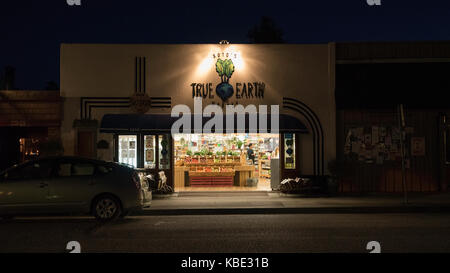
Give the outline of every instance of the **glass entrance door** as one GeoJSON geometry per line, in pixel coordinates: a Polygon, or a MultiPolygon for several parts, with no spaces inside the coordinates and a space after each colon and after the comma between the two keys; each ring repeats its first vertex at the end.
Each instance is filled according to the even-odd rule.
{"type": "Polygon", "coordinates": [[[150,173],[158,177],[158,173],[163,170],[166,176],[168,185],[173,186],[172,176],[172,143],[171,145],[172,139],[170,134],[150,134],[148,135],[142,135],[143,139],[142,143],[143,147],[139,152],[140,157],[142,161],[138,164],[143,167],[146,173],[150,173]]]}
{"type": "Polygon", "coordinates": [[[124,163],[132,166],[136,168],[137,166],[137,136],[135,135],[119,135],[118,138],[118,158],[120,163],[124,163]]]}
{"type": "Polygon", "coordinates": [[[139,134],[131,135],[117,135],[116,155],[119,163],[127,164],[137,169],[142,173],[152,174],[157,177],[159,171],[164,171],[167,178],[167,183],[173,187],[172,174],[172,163],[173,159],[172,154],[172,139],[170,134],[139,134]]]}

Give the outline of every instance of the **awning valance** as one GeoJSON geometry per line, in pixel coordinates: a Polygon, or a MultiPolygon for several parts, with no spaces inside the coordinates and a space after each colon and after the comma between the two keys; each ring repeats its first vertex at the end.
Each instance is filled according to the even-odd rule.
{"type": "MultiPolygon", "coordinates": [[[[178,117],[173,117],[169,114],[107,114],[103,116],[100,127],[101,132],[119,133],[122,132],[171,132],[172,124],[180,118],[178,117]]],[[[297,118],[286,114],[279,114],[279,132],[289,132],[308,133],[307,127],[297,118]]],[[[245,116],[245,132],[254,132],[249,130],[249,115],[248,112],[245,116]]],[[[267,114],[267,132],[271,132],[271,115],[267,114]]],[[[212,118],[210,117],[201,117],[203,126],[212,118]]],[[[234,114],[234,122],[235,132],[237,132],[237,123],[238,115],[234,114]]],[[[223,125],[226,129],[226,120],[231,116],[223,115],[223,125]]],[[[193,127],[195,115],[191,114],[190,116],[191,122],[191,127],[193,127]]],[[[214,128],[212,130],[214,133],[214,128]]]]}

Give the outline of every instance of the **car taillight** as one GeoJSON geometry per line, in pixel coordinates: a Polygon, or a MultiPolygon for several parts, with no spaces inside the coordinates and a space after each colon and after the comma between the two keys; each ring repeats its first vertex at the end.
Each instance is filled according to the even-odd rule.
{"type": "Polygon", "coordinates": [[[140,190],[141,188],[141,184],[139,176],[136,172],[133,172],[132,178],[134,183],[135,183],[137,189],[140,190]]]}

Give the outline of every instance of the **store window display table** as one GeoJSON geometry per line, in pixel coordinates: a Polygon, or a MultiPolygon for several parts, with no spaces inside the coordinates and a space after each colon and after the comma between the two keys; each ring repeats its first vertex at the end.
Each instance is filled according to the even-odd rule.
{"type": "Polygon", "coordinates": [[[235,172],[221,172],[217,173],[213,172],[201,172],[189,171],[190,187],[214,187],[233,186],[235,172]]]}

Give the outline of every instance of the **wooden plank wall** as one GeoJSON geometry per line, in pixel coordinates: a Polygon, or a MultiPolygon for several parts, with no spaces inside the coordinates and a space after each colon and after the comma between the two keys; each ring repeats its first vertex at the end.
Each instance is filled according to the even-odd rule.
{"type": "Polygon", "coordinates": [[[27,127],[59,127],[61,122],[62,104],[62,100],[59,94],[59,91],[21,91],[0,91],[0,126],[27,127]]]}
{"type": "MultiPolygon", "coordinates": [[[[426,147],[426,156],[410,156],[410,168],[406,168],[406,182],[408,191],[417,192],[432,192],[439,191],[440,161],[438,129],[438,117],[439,111],[433,110],[413,110],[407,111],[406,120],[406,126],[415,128],[412,136],[425,137],[426,147]]],[[[357,193],[366,192],[402,192],[401,160],[395,161],[386,161],[381,165],[367,163],[360,161],[345,161],[347,174],[341,181],[340,192],[347,192],[357,193]]],[[[339,110],[337,114],[337,148],[338,158],[343,158],[346,132],[346,128],[356,126],[363,126],[398,125],[396,110],[387,111],[385,110],[339,110]]]]}

